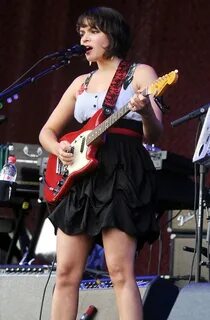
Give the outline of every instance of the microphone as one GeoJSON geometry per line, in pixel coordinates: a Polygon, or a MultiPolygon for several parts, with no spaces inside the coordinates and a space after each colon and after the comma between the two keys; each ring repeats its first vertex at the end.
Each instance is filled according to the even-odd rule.
{"type": "Polygon", "coordinates": [[[93,318],[97,311],[97,308],[95,307],[96,306],[90,305],[83,315],[80,317],[80,320],[89,320],[93,319],[93,318]]]}
{"type": "Polygon", "coordinates": [[[75,45],[70,48],[69,48],[59,51],[52,53],[46,56],[46,58],[53,58],[64,59],[68,59],[72,57],[73,56],[79,56],[85,54],[85,53],[87,50],[87,48],[83,45],[75,45]]]}
{"type": "Polygon", "coordinates": [[[210,108],[210,103],[207,104],[199,108],[184,116],[170,123],[174,127],[184,122],[200,116],[206,113],[207,113],[209,106],[210,108]]]}

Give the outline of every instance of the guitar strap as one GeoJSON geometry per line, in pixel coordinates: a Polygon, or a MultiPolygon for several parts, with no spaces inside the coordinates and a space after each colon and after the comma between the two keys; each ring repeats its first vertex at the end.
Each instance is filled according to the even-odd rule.
{"type": "Polygon", "coordinates": [[[105,115],[108,116],[111,114],[113,109],[116,104],[117,99],[118,97],[123,83],[126,78],[128,72],[131,66],[131,63],[127,61],[123,60],[122,60],[119,65],[115,73],[111,83],[106,94],[102,107],[105,115]]]}

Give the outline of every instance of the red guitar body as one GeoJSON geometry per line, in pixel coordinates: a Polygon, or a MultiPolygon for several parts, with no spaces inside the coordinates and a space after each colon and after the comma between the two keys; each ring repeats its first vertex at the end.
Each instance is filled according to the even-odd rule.
{"type": "Polygon", "coordinates": [[[96,168],[98,164],[98,162],[95,156],[99,146],[104,141],[101,137],[88,146],[86,142],[87,137],[91,132],[94,129],[101,123],[102,123],[105,118],[103,111],[100,108],[95,114],[87,123],[82,129],[74,132],[69,133],[63,136],[59,141],[65,140],[69,142],[74,149],[74,161],[73,165],[63,166],[62,164],[56,156],[52,154],[49,157],[45,174],[44,193],[44,197],[46,201],[50,203],[54,203],[60,201],[65,195],[76,179],[80,177],[85,173],[90,172],[96,168]],[[65,172],[61,170],[65,170],[65,172]]]}

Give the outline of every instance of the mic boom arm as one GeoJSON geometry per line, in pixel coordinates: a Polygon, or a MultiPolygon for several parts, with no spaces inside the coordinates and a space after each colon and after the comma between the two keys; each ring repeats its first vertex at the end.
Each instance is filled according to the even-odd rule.
{"type": "Polygon", "coordinates": [[[65,61],[62,61],[59,63],[55,64],[49,68],[45,70],[34,76],[28,78],[16,85],[5,91],[2,92],[4,93],[0,93],[0,101],[6,100],[8,98],[13,96],[17,93],[28,84],[33,83],[37,80],[51,72],[55,70],[57,70],[69,62],[65,61]]]}
{"type": "Polygon", "coordinates": [[[199,117],[204,114],[207,113],[209,106],[210,108],[210,103],[207,104],[195,110],[180,118],[172,122],[171,123],[172,127],[178,126],[179,125],[189,120],[199,117]]]}
{"type": "Polygon", "coordinates": [[[85,46],[80,45],[76,45],[71,48],[62,51],[58,51],[54,53],[48,55],[44,57],[44,59],[53,58],[58,58],[60,61],[57,63],[42,71],[36,75],[30,77],[19,83],[0,93],[0,102],[5,100],[8,98],[12,97],[28,84],[33,83],[39,79],[53,71],[57,70],[66,65],[70,63],[70,58],[73,56],[79,56],[85,53],[87,49],[86,48],[85,46]]]}

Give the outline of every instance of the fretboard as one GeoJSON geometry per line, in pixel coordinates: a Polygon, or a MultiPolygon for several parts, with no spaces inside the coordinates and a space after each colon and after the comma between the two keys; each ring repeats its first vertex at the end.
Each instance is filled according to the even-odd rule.
{"type": "MultiPolygon", "coordinates": [[[[98,137],[99,137],[107,130],[117,122],[117,121],[128,113],[130,112],[130,110],[128,106],[129,103],[128,103],[121,108],[121,109],[116,112],[115,112],[105,120],[88,134],[86,141],[87,146],[88,145],[95,141],[98,137]]],[[[142,95],[146,96],[147,94],[147,87],[144,91],[143,89],[142,95]]]]}
{"type": "Polygon", "coordinates": [[[86,141],[87,146],[88,145],[90,144],[100,136],[109,128],[114,125],[117,121],[129,112],[130,112],[130,109],[128,107],[128,103],[121,108],[121,109],[116,112],[115,112],[105,120],[88,134],[86,141]]]}

